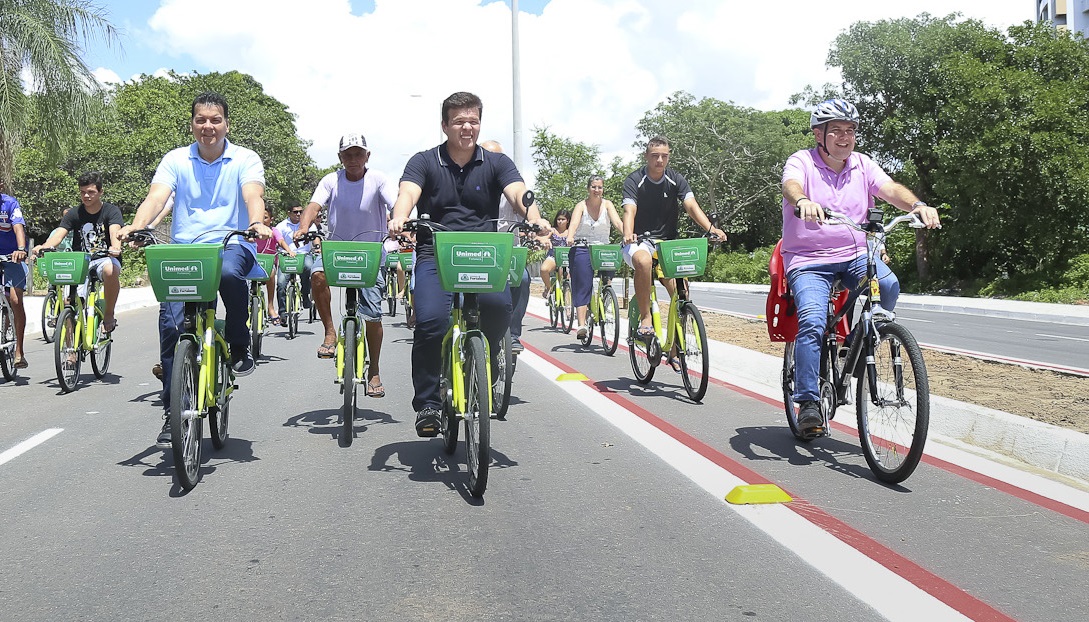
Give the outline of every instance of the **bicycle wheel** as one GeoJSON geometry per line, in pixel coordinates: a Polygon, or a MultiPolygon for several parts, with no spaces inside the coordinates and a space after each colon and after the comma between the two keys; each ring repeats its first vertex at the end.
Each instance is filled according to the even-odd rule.
{"type": "Polygon", "coordinates": [[[572,330],[574,326],[576,314],[571,293],[571,288],[570,279],[564,281],[562,286],[563,304],[563,308],[561,314],[561,327],[565,334],[569,334],[572,330]]]}
{"type": "MultiPolygon", "coordinates": [[[[551,328],[556,329],[562,323],[561,310],[556,294],[556,290],[550,289],[546,302],[549,310],[549,320],[551,328]]],[[[555,281],[553,281],[553,288],[555,287],[555,281]]]]}
{"type": "Polygon", "coordinates": [[[307,297],[309,301],[308,316],[308,323],[313,324],[316,319],[316,305],[314,304],[312,296],[307,297]]]}
{"type": "Polygon", "coordinates": [[[178,482],[184,490],[190,490],[199,482],[200,472],[202,429],[203,420],[198,408],[198,384],[199,370],[197,362],[197,344],[189,339],[180,339],[176,347],[171,382],[169,419],[172,441],[172,450],[178,482]]]}
{"type": "Polygon", "coordinates": [[[490,463],[490,389],[487,377],[488,364],[483,337],[479,334],[472,334],[467,337],[466,366],[466,411],[464,415],[466,438],[467,469],[469,473],[469,494],[476,498],[482,497],[486,488],[490,463]]]}
{"type": "Polygon", "coordinates": [[[893,322],[877,324],[878,338],[874,353],[875,360],[876,386],[871,387],[868,370],[858,381],[856,408],[860,440],[867,463],[877,478],[885,483],[900,483],[910,476],[920,461],[928,432],[930,403],[928,379],[922,352],[912,334],[904,327],[893,322]]]}
{"type": "Polygon", "coordinates": [[[355,375],[356,365],[356,348],[358,344],[358,338],[355,321],[347,321],[344,326],[343,369],[342,389],[343,399],[341,414],[341,428],[338,440],[340,447],[347,447],[352,444],[354,437],[354,421],[357,401],[356,396],[357,379],[355,375]]]}
{"type": "MultiPolygon", "coordinates": [[[[111,359],[113,339],[112,334],[102,338],[96,329],[93,339],[93,346],[90,352],[90,357],[92,369],[95,377],[99,379],[103,378],[108,371],[111,359]]],[[[102,312],[97,309],[95,311],[95,326],[101,326],[104,320],[102,312]]]]}
{"type": "Polygon", "coordinates": [[[67,306],[61,313],[58,319],[56,339],[54,343],[55,363],[57,378],[63,392],[73,391],[77,387],[82,359],[80,350],[79,337],[77,333],[77,320],[74,310],[67,306]]]}
{"type": "Polygon", "coordinates": [[[295,284],[295,280],[293,277],[287,284],[287,295],[283,297],[287,305],[287,339],[294,339],[298,331],[298,285],[295,284]]]}
{"type": "Polygon", "coordinates": [[[228,438],[229,414],[229,405],[233,388],[233,378],[229,363],[229,357],[227,351],[220,351],[217,346],[216,381],[216,403],[208,409],[209,428],[213,447],[218,450],[223,448],[228,438]]]}
{"type": "Polygon", "coordinates": [[[504,420],[508,409],[512,386],[513,368],[512,338],[509,328],[500,343],[500,347],[495,360],[498,362],[497,368],[493,370],[493,392],[492,396],[493,408],[497,419],[504,420]]]}
{"type": "Polygon", "coordinates": [[[706,394],[709,377],[709,360],[707,339],[705,327],[700,311],[695,304],[689,302],[681,307],[678,322],[680,330],[684,337],[685,347],[683,351],[678,351],[682,375],[682,380],[689,397],[696,402],[700,402],[706,394]]]}
{"type": "Polygon", "coordinates": [[[46,343],[51,343],[55,338],[58,315],[57,305],[58,295],[56,288],[51,288],[43,302],[41,323],[43,334],[43,338],[46,343]]]}
{"type": "Polygon", "coordinates": [[[14,325],[14,316],[13,311],[8,304],[2,304],[3,312],[0,318],[0,339],[2,339],[3,346],[0,350],[0,369],[6,381],[11,381],[15,379],[17,371],[15,367],[15,345],[16,343],[14,325]]]}
{"type": "Polygon", "coordinates": [[[393,317],[396,315],[397,308],[396,289],[396,282],[394,277],[394,273],[391,273],[387,278],[386,296],[388,309],[388,316],[393,317]]]}
{"type": "Polygon", "coordinates": [[[798,425],[798,414],[793,400],[794,390],[795,365],[794,350],[794,342],[790,341],[785,343],[783,359],[783,366],[781,374],[781,381],[784,409],[788,425],[793,435],[802,442],[808,442],[814,440],[803,435],[798,425]]]}
{"type": "Polygon", "coordinates": [[[262,326],[263,322],[261,301],[259,297],[255,296],[251,296],[250,301],[250,321],[249,321],[251,336],[251,352],[252,356],[255,360],[260,357],[263,338],[263,333],[262,326]]]}
{"type": "Polygon", "coordinates": [[[608,356],[614,355],[618,345],[620,329],[620,319],[617,297],[611,287],[606,287],[602,292],[602,308],[601,337],[604,353],[608,356]]]}
{"type": "Polygon", "coordinates": [[[652,379],[657,366],[653,361],[660,357],[660,348],[657,342],[657,338],[653,338],[649,342],[637,336],[635,328],[629,326],[628,340],[629,344],[629,355],[633,371],[639,384],[648,384],[652,379]]]}

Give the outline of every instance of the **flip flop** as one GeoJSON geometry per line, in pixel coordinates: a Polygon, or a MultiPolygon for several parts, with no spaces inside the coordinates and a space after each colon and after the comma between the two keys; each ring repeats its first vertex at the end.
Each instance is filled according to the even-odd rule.
{"type": "Polygon", "coordinates": [[[674,356],[669,356],[666,361],[668,365],[672,368],[674,372],[678,373],[682,373],[682,370],[679,358],[674,356]]]}
{"type": "Polygon", "coordinates": [[[269,321],[270,325],[277,326],[281,326],[282,324],[280,317],[276,316],[278,317],[273,317],[269,319],[269,321]]]}
{"type": "Polygon", "coordinates": [[[317,350],[317,357],[326,359],[335,357],[336,351],[336,343],[330,343],[326,342],[326,343],[321,344],[317,350]]]}
{"type": "Polygon", "coordinates": [[[100,328],[104,335],[108,335],[113,332],[116,328],[118,324],[117,319],[111,320],[104,320],[100,326],[100,328]]]}
{"type": "Polygon", "coordinates": [[[28,363],[24,357],[21,357],[14,360],[13,367],[16,369],[24,369],[28,368],[28,363]]]}
{"type": "Polygon", "coordinates": [[[374,377],[367,383],[366,396],[374,398],[380,398],[385,396],[384,386],[380,380],[377,384],[373,384],[374,377]]]}

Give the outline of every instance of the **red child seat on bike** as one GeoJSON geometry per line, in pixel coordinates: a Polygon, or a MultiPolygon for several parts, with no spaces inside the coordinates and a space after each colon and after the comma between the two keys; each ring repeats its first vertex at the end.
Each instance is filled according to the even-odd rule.
{"type": "MultiPolygon", "coordinates": [[[[782,240],[778,240],[769,261],[769,271],[771,283],[766,305],[766,321],[769,337],[772,342],[789,342],[795,340],[798,328],[797,311],[793,298],[789,291],[781,250],[782,240]]],[[[842,342],[850,330],[848,319],[845,314],[836,324],[837,339],[842,342]]],[[[846,303],[850,293],[845,290],[839,292],[836,298],[834,309],[837,314],[846,303]]]]}

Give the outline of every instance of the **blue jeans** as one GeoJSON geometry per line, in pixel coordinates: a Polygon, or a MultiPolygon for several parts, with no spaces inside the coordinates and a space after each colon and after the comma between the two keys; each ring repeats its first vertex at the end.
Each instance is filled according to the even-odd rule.
{"type": "MultiPolygon", "coordinates": [[[[226,311],[225,339],[235,353],[248,350],[250,338],[247,322],[249,314],[249,297],[248,282],[245,277],[256,263],[254,257],[238,244],[224,248],[219,295],[223,301],[226,311]]],[[[184,303],[178,302],[160,303],[159,325],[160,347],[160,360],[163,371],[163,382],[162,400],[164,409],[169,409],[170,403],[171,377],[175,351],[184,319],[184,303]]]]}
{"type": "Polygon", "coordinates": [[[530,278],[528,273],[528,269],[524,270],[522,282],[519,286],[511,288],[512,315],[510,325],[510,329],[513,341],[520,341],[520,337],[522,333],[524,316],[527,310],[530,296],[530,278]]]}
{"type": "MultiPolygon", "coordinates": [[[[306,253],[304,261],[304,269],[302,273],[298,275],[301,287],[301,296],[303,307],[308,309],[310,305],[309,298],[311,283],[311,277],[314,260],[314,256],[306,253]]],[[[281,268],[277,274],[277,284],[276,288],[277,304],[277,308],[281,314],[286,308],[286,289],[289,276],[281,268]]]]}
{"type": "MultiPolygon", "coordinates": [[[[815,401],[819,399],[819,376],[821,340],[827,323],[828,303],[834,282],[839,279],[843,285],[853,291],[866,276],[867,262],[865,254],[851,261],[829,264],[810,265],[792,270],[787,274],[788,284],[796,305],[798,318],[798,330],[794,346],[795,367],[794,386],[794,402],[815,401]]],[[[888,311],[894,310],[899,293],[899,283],[895,275],[881,260],[877,258],[877,272],[881,297],[881,306],[888,311]]],[[[853,297],[847,304],[852,307],[855,301],[853,297]]]]}
{"type": "MultiPolygon", "coordinates": [[[[441,288],[434,256],[417,257],[414,272],[415,285],[414,292],[416,320],[412,350],[413,409],[419,411],[426,407],[438,409],[442,406],[439,388],[442,360],[442,341],[449,327],[454,294],[441,288]]],[[[496,352],[511,321],[512,309],[510,290],[508,286],[503,292],[479,294],[480,324],[490,344],[491,351],[496,352]]]]}

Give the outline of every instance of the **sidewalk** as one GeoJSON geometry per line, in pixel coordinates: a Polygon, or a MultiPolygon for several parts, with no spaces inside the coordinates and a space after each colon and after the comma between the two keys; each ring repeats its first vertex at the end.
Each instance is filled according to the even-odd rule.
{"type": "MultiPolygon", "coordinates": [[[[1078,480],[1089,486],[1089,435],[1004,412],[932,394],[929,439],[949,445],[973,449],[978,453],[992,453],[1009,461],[1078,480]]],[[[713,376],[745,389],[776,400],[782,400],[780,380],[783,359],[714,340],[708,345],[711,355],[710,368],[713,376]]],[[[1042,317],[1069,317],[1089,323],[1089,307],[1060,310],[1053,308],[1071,306],[1040,303],[1016,303],[992,306],[993,302],[1004,302],[943,297],[940,302],[925,296],[911,296],[923,300],[917,304],[948,304],[957,308],[990,311],[997,313],[1020,313],[1026,320],[1042,317]]],[[[767,292],[767,286],[753,285],[746,286],[692,283],[693,289],[714,287],[767,292]]],[[[547,308],[540,296],[531,296],[529,312],[547,318],[547,308]]],[[[905,296],[901,296],[900,306],[904,306],[905,296]]]]}

